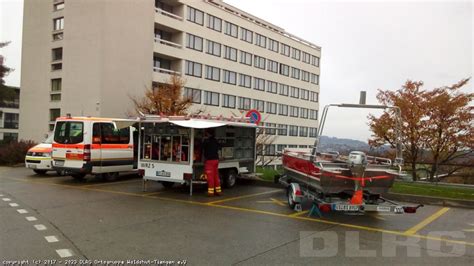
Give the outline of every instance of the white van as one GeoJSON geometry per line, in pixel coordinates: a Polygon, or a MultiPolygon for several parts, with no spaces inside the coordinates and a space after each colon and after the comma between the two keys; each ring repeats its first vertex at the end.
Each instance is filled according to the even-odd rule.
{"type": "Polygon", "coordinates": [[[53,169],[62,170],[69,174],[76,179],[83,179],[87,174],[100,175],[108,179],[114,179],[118,176],[119,172],[133,171],[136,166],[136,157],[137,153],[134,147],[134,137],[138,137],[133,127],[130,126],[130,121],[122,126],[118,125],[122,119],[85,117],[74,117],[69,116],[57,118],[55,126],[52,148],[53,169]]]}

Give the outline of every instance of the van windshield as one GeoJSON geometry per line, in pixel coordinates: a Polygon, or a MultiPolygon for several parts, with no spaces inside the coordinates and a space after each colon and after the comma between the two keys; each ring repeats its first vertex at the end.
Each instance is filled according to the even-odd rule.
{"type": "Polygon", "coordinates": [[[74,144],[81,143],[83,140],[83,122],[61,121],[56,123],[56,125],[54,135],[54,141],[58,143],[65,144],[74,144]]]}

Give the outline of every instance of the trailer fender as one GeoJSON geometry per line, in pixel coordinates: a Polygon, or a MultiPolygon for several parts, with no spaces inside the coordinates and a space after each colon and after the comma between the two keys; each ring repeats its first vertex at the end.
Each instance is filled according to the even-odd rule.
{"type": "Polygon", "coordinates": [[[295,183],[291,183],[288,189],[288,193],[289,193],[288,197],[291,197],[294,203],[301,203],[303,199],[303,193],[301,189],[299,184],[295,183]]]}

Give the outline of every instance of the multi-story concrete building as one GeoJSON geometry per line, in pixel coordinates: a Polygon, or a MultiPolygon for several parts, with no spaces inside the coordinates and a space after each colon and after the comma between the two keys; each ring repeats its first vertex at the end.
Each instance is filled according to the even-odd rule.
{"type": "Polygon", "coordinates": [[[20,92],[18,87],[8,87],[8,86],[3,89],[4,96],[0,102],[0,142],[7,142],[19,139],[18,138],[19,129],[19,96],[20,92]]]}
{"type": "Polygon", "coordinates": [[[238,114],[250,109],[259,109],[267,126],[282,128],[266,132],[278,136],[274,143],[267,146],[267,153],[271,154],[287,145],[296,146],[312,145],[317,126],[320,64],[321,48],[292,35],[281,28],[218,0],[142,0],[138,1],[122,0],[113,1],[99,0],[94,1],[62,0],[25,0],[24,10],[21,94],[22,104],[20,120],[20,138],[39,140],[51,128],[56,117],[64,114],[118,117],[123,117],[133,109],[130,97],[143,95],[145,89],[155,83],[167,83],[171,74],[181,75],[186,81],[184,95],[193,97],[192,111],[201,110],[206,113],[227,115],[238,114]]]}

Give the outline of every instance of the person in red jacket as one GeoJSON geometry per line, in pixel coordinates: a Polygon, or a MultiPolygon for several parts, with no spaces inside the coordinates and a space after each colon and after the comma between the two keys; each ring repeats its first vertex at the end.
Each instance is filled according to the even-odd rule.
{"type": "Polygon", "coordinates": [[[215,133],[213,129],[209,129],[205,131],[205,139],[202,146],[205,163],[204,167],[205,173],[207,177],[208,189],[208,196],[221,195],[222,191],[221,189],[219,176],[218,173],[218,166],[219,160],[218,153],[219,145],[215,137],[215,133]]]}

